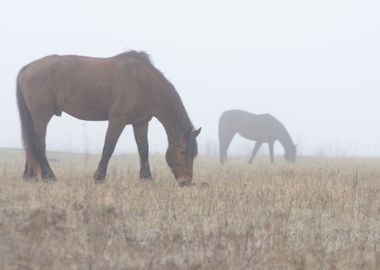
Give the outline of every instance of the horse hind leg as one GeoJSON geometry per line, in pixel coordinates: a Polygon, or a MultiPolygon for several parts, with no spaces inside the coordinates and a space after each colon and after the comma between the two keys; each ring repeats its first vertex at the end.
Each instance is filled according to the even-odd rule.
{"type": "MultiPolygon", "coordinates": [[[[33,146],[33,151],[36,158],[39,163],[37,167],[40,171],[42,179],[46,179],[55,180],[55,176],[50,166],[46,156],[46,135],[47,125],[52,116],[52,112],[50,110],[49,113],[43,114],[43,117],[32,116],[35,135],[33,146]]],[[[36,166],[32,164],[33,170],[35,170],[36,166]]]]}
{"type": "Polygon", "coordinates": [[[223,130],[225,131],[220,131],[219,142],[220,162],[223,163],[227,162],[227,151],[230,144],[235,134],[235,132],[228,130],[227,131],[223,130]]]}

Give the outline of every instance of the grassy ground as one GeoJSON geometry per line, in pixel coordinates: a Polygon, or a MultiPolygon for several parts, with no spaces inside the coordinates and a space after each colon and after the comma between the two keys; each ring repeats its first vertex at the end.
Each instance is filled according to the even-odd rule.
{"type": "Polygon", "coordinates": [[[0,154],[0,269],[380,269],[380,159],[348,159],[302,158],[295,166],[281,161],[275,165],[268,164],[265,157],[249,167],[244,160],[236,159],[224,167],[211,158],[199,158],[196,162],[194,185],[182,188],[177,185],[162,157],[153,157],[151,161],[155,180],[149,183],[138,180],[138,161],[136,156],[117,156],[112,159],[107,180],[104,184],[93,184],[92,175],[98,160],[97,156],[88,157],[72,154],[50,153],[51,164],[58,178],[56,182],[25,181],[21,179],[24,157],[21,151],[3,150],[0,154]]]}

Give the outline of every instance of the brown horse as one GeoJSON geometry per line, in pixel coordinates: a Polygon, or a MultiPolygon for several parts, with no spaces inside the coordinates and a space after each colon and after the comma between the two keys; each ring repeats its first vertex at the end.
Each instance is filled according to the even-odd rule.
{"type": "Polygon", "coordinates": [[[45,140],[47,125],[53,115],[60,116],[63,111],[81,120],[96,121],[109,121],[101,159],[94,175],[96,181],[104,181],[109,161],[119,137],[126,125],[132,124],[140,158],[140,178],[151,178],[148,156],[148,142],[147,137],[148,123],[154,116],[161,122],[165,129],[168,139],[168,148],[166,154],[166,160],[176,179],[182,184],[190,183],[193,175],[193,160],[197,154],[197,147],[196,138],[201,131],[194,129],[182,102],[175,88],[151,62],[148,55],[144,52],[131,51],[108,58],[97,58],[71,55],[65,56],[51,55],[35,61],[20,70],[17,80],[17,97],[22,129],[22,134],[26,156],[24,177],[28,178],[40,175],[45,179],[56,179],[46,157],[45,140]]]}
{"type": "Polygon", "coordinates": [[[296,158],[296,148],[288,132],[282,123],[270,114],[254,114],[240,110],[230,110],[224,112],[221,116],[219,122],[219,136],[220,158],[220,162],[223,163],[227,161],[227,149],[233,138],[236,133],[247,139],[256,141],[249,163],[253,163],[252,162],[260,147],[264,143],[268,143],[271,163],[274,163],[274,143],[278,140],[284,148],[285,152],[285,159],[289,162],[295,162],[296,158]]]}

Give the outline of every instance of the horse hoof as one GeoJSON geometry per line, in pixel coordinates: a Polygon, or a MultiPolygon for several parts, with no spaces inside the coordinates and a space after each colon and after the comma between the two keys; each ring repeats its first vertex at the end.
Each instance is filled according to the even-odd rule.
{"type": "Polygon", "coordinates": [[[201,188],[208,188],[209,186],[210,185],[206,182],[201,182],[200,185],[201,188]]]}
{"type": "Polygon", "coordinates": [[[28,181],[37,180],[36,175],[32,175],[26,174],[27,175],[23,175],[23,179],[24,181],[28,181]]]}
{"type": "Polygon", "coordinates": [[[49,182],[51,181],[55,181],[57,180],[54,174],[52,173],[47,173],[43,175],[41,176],[43,177],[41,177],[43,181],[49,182]]]}
{"type": "Polygon", "coordinates": [[[95,184],[102,184],[106,181],[103,179],[95,179],[94,182],[95,180],[95,184]]]}
{"type": "Polygon", "coordinates": [[[149,182],[153,181],[152,177],[150,176],[140,176],[139,178],[143,181],[148,181],[149,182]]]}
{"type": "Polygon", "coordinates": [[[187,187],[193,185],[190,181],[181,181],[177,183],[180,185],[178,186],[183,187],[187,187]]]}
{"type": "Polygon", "coordinates": [[[93,178],[94,178],[95,183],[104,183],[105,181],[105,175],[101,175],[95,174],[93,178]]]}
{"type": "Polygon", "coordinates": [[[47,177],[43,176],[41,180],[45,182],[55,182],[57,180],[54,176],[52,177],[47,177]]]}

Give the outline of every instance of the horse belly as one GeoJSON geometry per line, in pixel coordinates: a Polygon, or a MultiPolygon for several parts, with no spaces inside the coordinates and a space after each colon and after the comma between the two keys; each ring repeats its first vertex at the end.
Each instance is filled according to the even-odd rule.
{"type": "Polygon", "coordinates": [[[105,103],[105,100],[101,101],[102,100],[87,99],[79,97],[71,96],[70,98],[66,98],[62,101],[58,100],[58,106],[61,110],[70,115],[74,117],[82,120],[93,121],[101,121],[108,120],[108,107],[105,103]]]}
{"type": "Polygon", "coordinates": [[[256,141],[266,142],[268,139],[268,137],[265,131],[265,130],[260,127],[249,126],[245,125],[240,128],[240,130],[238,130],[238,134],[245,138],[249,140],[256,141]]]}
{"type": "Polygon", "coordinates": [[[262,140],[261,136],[257,136],[259,135],[256,133],[251,133],[243,131],[238,131],[238,134],[242,136],[244,138],[249,140],[256,141],[262,140]]]}
{"type": "Polygon", "coordinates": [[[87,111],[79,111],[75,109],[64,109],[63,111],[68,114],[76,118],[81,120],[92,121],[104,121],[108,120],[108,116],[107,112],[103,112],[93,111],[95,112],[87,111]]]}

